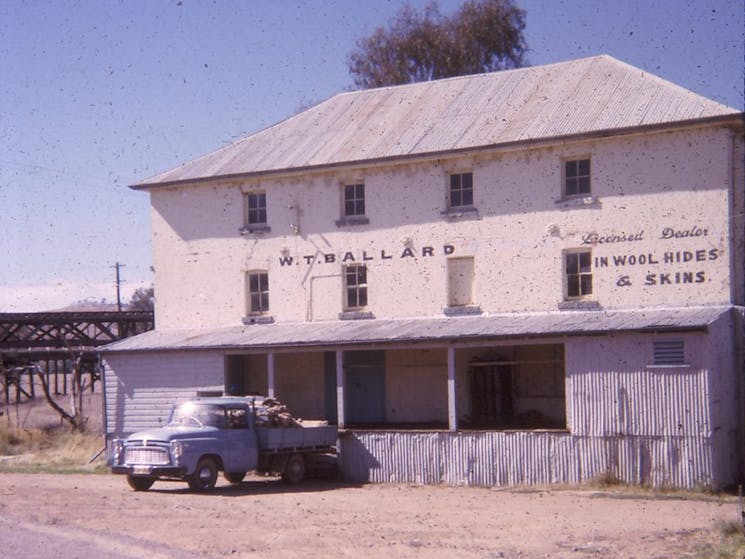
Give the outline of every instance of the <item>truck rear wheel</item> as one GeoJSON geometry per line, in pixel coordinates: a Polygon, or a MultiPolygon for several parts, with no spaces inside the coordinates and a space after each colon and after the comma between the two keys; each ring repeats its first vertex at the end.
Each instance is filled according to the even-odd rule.
{"type": "Polygon", "coordinates": [[[130,487],[136,491],[145,491],[149,489],[153,484],[155,480],[154,478],[127,475],[127,482],[130,487]]]}
{"type": "Polygon", "coordinates": [[[304,479],[305,473],[305,462],[304,457],[300,454],[292,454],[287,461],[282,475],[282,479],[285,483],[296,484],[300,483],[304,479]]]}
{"type": "Polygon", "coordinates": [[[246,472],[224,472],[224,476],[229,483],[236,484],[240,484],[246,476],[246,472]]]}
{"type": "Polygon", "coordinates": [[[196,491],[208,491],[214,488],[217,478],[218,470],[215,462],[212,458],[206,457],[199,460],[194,473],[187,479],[188,484],[191,490],[196,491]]]}

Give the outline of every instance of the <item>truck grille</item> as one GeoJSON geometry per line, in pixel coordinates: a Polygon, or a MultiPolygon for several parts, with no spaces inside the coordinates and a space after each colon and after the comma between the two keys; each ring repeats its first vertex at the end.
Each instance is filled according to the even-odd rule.
{"type": "Polygon", "coordinates": [[[134,448],[125,448],[125,463],[132,464],[168,465],[170,461],[169,455],[166,449],[154,447],[150,448],[146,447],[138,447],[134,448]]]}

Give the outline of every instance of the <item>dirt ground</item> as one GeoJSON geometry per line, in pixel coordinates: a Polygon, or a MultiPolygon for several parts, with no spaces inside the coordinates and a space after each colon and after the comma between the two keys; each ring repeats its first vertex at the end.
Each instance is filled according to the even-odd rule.
{"type": "MultiPolygon", "coordinates": [[[[738,498],[676,493],[658,495],[635,489],[486,488],[400,485],[353,485],[313,480],[291,488],[274,479],[251,477],[237,487],[220,480],[215,491],[207,494],[191,494],[184,483],[157,482],[149,492],[133,492],[121,475],[26,474],[0,473],[0,557],[100,559],[147,559],[328,557],[503,558],[509,559],[542,558],[562,559],[609,558],[619,559],[712,557],[722,537],[722,525],[740,523],[741,513],[738,498]]],[[[4,407],[4,422],[28,428],[59,424],[59,418],[41,398],[21,406],[4,407]]],[[[90,417],[89,432],[101,432],[101,393],[86,395],[85,412],[90,417]]],[[[65,396],[58,403],[68,405],[65,396]]]]}
{"type": "Polygon", "coordinates": [[[738,498],[674,494],[658,496],[627,490],[500,489],[434,486],[384,485],[349,486],[333,482],[312,481],[291,489],[274,479],[250,478],[238,487],[221,480],[211,494],[194,494],[181,483],[157,482],[147,493],[130,491],[123,477],[111,475],[0,474],[0,555],[7,557],[147,558],[158,559],[200,557],[367,557],[552,558],[697,558],[705,547],[718,545],[722,523],[740,521],[738,498]]]}

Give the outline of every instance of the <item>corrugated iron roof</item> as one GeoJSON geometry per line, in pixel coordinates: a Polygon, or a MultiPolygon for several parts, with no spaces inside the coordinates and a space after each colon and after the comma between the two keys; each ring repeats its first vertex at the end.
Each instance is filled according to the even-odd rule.
{"type": "Polygon", "coordinates": [[[224,349],[251,349],[318,347],[388,343],[407,343],[428,342],[443,343],[517,337],[568,335],[583,335],[614,332],[696,330],[706,328],[732,307],[717,306],[637,310],[597,311],[569,311],[537,313],[517,313],[482,316],[398,319],[373,319],[325,322],[260,324],[210,329],[187,329],[155,330],[105,346],[102,350],[115,352],[175,350],[224,349]]]}
{"type": "Polygon", "coordinates": [[[288,119],[209,154],[147,180],[132,188],[144,188],[214,177],[264,173],[433,154],[639,127],[677,123],[737,115],[741,113],[606,55],[567,62],[376,89],[342,93],[288,119]]]}

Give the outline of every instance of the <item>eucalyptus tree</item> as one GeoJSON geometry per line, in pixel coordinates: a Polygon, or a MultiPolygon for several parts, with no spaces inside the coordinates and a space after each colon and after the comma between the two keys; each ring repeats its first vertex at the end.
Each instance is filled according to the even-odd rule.
{"type": "Polygon", "coordinates": [[[370,36],[359,39],[354,50],[348,55],[348,67],[357,88],[368,88],[402,84],[521,67],[525,62],[526,44],[523,34],[525,26],[525,12],[516,6],[512,0],[467,0],[452,17],[442,14],[437,3],[432,1],[420,13],[407,4],[388,23],[387,27],[377,27],[370,36]]]}

